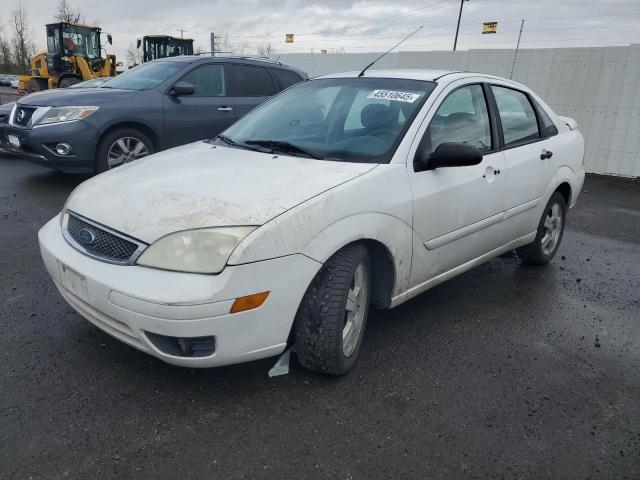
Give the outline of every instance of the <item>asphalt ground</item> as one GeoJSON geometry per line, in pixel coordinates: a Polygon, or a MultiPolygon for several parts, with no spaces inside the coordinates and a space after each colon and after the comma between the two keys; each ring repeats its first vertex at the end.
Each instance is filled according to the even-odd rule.
{"type": "Polygon", "coordinates": [[[104,334],[75,313],[59,296],[41,263],[36,231],[62,207],[65,198],[83,178],[53,173],[19,159],[0,158],[0,479],[192,478],[284,478],[395,479],[414,478],[639,479],[640,473],[640,181],[589,176],[582,196],[571,214],[560,252],[550,265],[537,268],[523,266],[517,258],[498,258],[433,289],[392,311],[372,311],[358,364],[346,377],[330,378],[304,370],[294,362],[290,375],[269,380],[267,373],[275,359],[216,369],[196,370],[169,366],[104,334]]]}

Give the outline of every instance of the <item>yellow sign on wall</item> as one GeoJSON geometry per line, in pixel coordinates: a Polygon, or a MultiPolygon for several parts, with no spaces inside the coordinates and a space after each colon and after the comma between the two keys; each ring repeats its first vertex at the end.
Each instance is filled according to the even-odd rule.
{"type": "Polygon", "coordinates": [[[486,34],[497,33],[497,22],[484,22],[483,25],[482,34],[486,34]]]}
{"type": "Polygon", "coordinates": [[[294,34],[286,34],[285,37],[285,43],[294,43],[294,34]]]}

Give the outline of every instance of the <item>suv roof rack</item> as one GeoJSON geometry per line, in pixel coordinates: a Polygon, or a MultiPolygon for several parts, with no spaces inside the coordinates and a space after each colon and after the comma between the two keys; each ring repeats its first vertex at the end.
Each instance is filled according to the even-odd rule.
{"type": "Polygon", "coordinates": [[[201,52],[194,53],[195,56],[206,55],[212,55],[212,53],[216,54],[212,56],[219,56],[227,58],[232,58],[252,60],[257,60],[282,65],[282,62],[279,61],[279,57],[275,59],[267,56],[238,55],[232,52],[219,52],[221,51],[212,52],[201,52]]]}

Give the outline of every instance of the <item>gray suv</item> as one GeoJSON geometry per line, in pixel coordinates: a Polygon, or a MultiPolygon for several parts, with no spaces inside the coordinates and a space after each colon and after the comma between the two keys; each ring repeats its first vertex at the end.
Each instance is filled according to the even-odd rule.
{"type": "Polygon", "coordinates": [[[1,139],[3,148],[19,153],[31,160],[56,170],[75,173],[93,173],[107,170],[158,151],[215,136],[249,111],[276,93],[307,78],[304,72],[275,62],[241,57],[182,56],[152,61],[125,72],[97,88],[75,89],[60,89],[35,93],[20,99],[10,114],[5,137],[1,139]]]}

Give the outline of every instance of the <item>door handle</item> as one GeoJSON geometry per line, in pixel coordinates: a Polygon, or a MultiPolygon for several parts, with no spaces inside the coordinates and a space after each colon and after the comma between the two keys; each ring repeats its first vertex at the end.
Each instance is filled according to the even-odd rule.
{"type": "Polygon", "coordinates": [[[224,106],[222,106],[217,108],[218,111],[232,111],[232,107],[224,106]]]}
{"type": "Polygon", "coordinates": [[[540,159],[543,160],[551,158],[553,154],[553,152],[546,150],[543,149],[541,155],[540,154],[540,159]]]}

